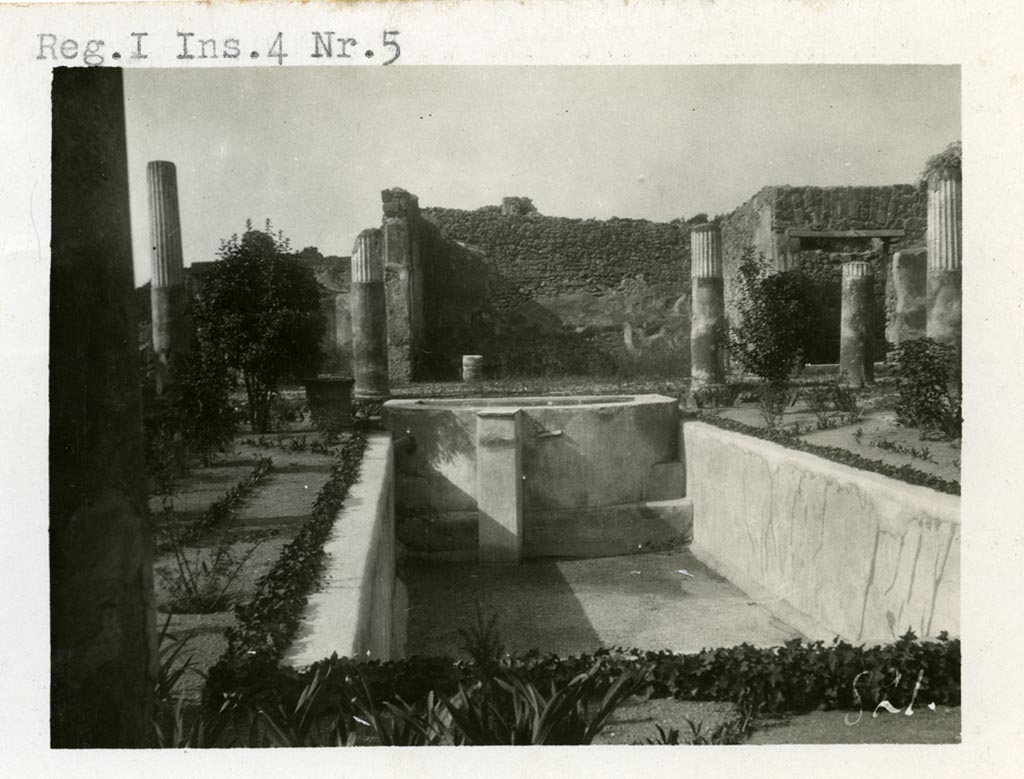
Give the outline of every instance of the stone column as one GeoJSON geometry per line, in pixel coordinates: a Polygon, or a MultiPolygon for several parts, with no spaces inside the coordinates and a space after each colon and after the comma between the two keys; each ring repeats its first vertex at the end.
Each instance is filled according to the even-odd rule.
{"type": "Polygon", "coordinates": [[[873,359],[871,341],[871,328],[873,276],[870,262],[857,260],[844,263],[842,268],[841,328],[840,339],[840,371],[851,384],[860,386],[873,381],[873,359]]]}
{"type": "Polygon", "coordinates": [[[52,86],[52,212],[50,312],[49,523],[51,687],[51,746],[56,747],[143,747],[152,742],[153,689],[157,659],[152,577],[152,531],[147,512],[136,321],[133,311],[134,288],[122,70],[113,68],[54,68],[52,86]]]}
{"type": "Polygon", "coordinates": [[[382,191],[384,217],[383,232],[386,277],[385,286],[388,326],[389,368],[391,379],[399,383],[406,383],[414,379],[422,343],[423,320],[422,301],[423,278],[420,263],[420,249],[417,234],[419,215],[418,198],[400,188],[382,191]]]}
{"type": "Polygon", "coordinates": [[[523,507],[522,460],[519,409],[497,408],[477,413],[477,476],[476,483],[479,520],[479,561],[484,562],[518,562],[521,556],[523,536],[523,507]]]}
{"type": "Polygon", "coordinates": [[[178,355],[186,354],[190,351],[191,329],[188,313],[188,303],[184,272],[175,164],[165,161],[150,161],[147,166],[151,247],[151,283],[152,341],[156,365],[157,393],[162,394],[169,383],[171,365],[178,355]]]}
{"type": "Polygon", "coordinates": [[[891,274],[895,304],[893,319],[890,330],[887,334],[888,340],[896,346],[905,341],[926,336],[926,293],[927,253],[925,249],[917,249],[901,250],[894,253],[891,266],[891,274]]]}
{"type": "Polygon", "coordinates": [[[928,177],[927,251],[927,337],[951,346],[959,352],[961,341],[961,311],[962,289],[961,275],[962,217],[961,172],[958,166],[934,170],[928,177]]]}
{"type": "Polygon", "coordinates": [[[702,224],[693,227],[690,234],[691,244],[691,275],[692,283],[691,328],[691,381],[694,386],[723,383],[725,379],[724,361],[725,351],[725,309],[720,230],[717,224],[702,224]]]}
{"type": "Polygon", "coordinates": [[[389,397],[388,318],[386,310],[381,230],[368,228],[358,235],[352,252],[351,297],[351,309],[354,387],[353,398],[357,401],[381,402],[389,397]]]}

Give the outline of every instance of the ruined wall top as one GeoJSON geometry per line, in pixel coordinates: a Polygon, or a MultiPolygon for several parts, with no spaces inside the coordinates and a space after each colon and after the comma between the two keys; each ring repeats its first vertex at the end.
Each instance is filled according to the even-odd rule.
{"type": "Polygon", "coordinates": [[[527,216],[533,214],[540,214],[530,198],[526,197],[511,196],[502,198],[501,209],[502,216],[527,216]]]}
{"type": "Polygon", "coordinates": [[[401,188],[392,188],[381,191],[384,217],[398,217],[413,218],[419,214],[419,208],[418,197],[401,188]]]}

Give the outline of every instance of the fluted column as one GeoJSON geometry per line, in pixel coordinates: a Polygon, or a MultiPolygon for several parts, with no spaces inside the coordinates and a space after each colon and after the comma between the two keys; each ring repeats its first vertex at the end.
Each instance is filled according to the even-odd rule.
{"type": "Polygon", "coordinates": [[[725,381],[724,361],[725,351],[725,310],[723,273],[720,230],[716,224],[704,224],[693,227],[690,234],[691,246],[691,276],[692,294],[691,317],[691,380],[693,385],[719,384],[725,381]]]}
{"type": "Polygon", "coordinates": [[[177,183],[175,164],[165,161],[150,161],[147,166],[147,177],[149,200],[151,246],[151,285],[152,341],[156,363],[157,392],[162,394],[170,379],[171,365],[176,355],[187,354],[190,348],[191,333],[184,273],[177,183]]]}
{"type": "Polygon", "coordinates": [[[389,397],[388,336],[384,280],[383,237],[380,229],[366,229],[358,235],[352,253],[351,313],[353,348],[354,400],[379,401],[389,397]]]}
{"type": "Polygon", "coordinates": [[[961,171],[957,166],[933,170],[928,178],[927,269],[927,336],[939,342],[960,349],[962,324],[961,320],[962,292],[961,269],[962,234],[962,216],[961,171]]]}
{"type": "Polygon", "coordinates": [[[873,277],[871,265],[868,261],[849,261],[842,265],[841,331],[840,336],[840,371],[851,384],[860,386],[873,381],[873,359],[871,343],[871,326],[873,277]]]}

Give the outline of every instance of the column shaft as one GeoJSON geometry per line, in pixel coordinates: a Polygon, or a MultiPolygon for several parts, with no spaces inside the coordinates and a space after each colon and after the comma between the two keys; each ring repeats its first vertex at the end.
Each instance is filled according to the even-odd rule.
{"type": "Polygon", "coordinates": [[[153,690],[157,659],[152,579],[152,532],[147,512],[138,365],[137,328],[132,303],[134,289],[122,72],[112,68],[56,68],[53,72],[49,471],[50,545],[51,746],[56,747],[143,747],[152,742],[153,690]]]}
{"type": "Polygon", "coordinates": [[[388,322],[384,283],[384,266],[381,230],[369,229],[361,232],[357,238],[352,255],[351,312],[354,388],[353,395],[356,400],[380,401],[389,397],[388,322]]]}
{"type": "Polygon", "coordinates": [[[962,203],[960,169],[951,168],[934,171],[928,180],[928,218],[927,321],[926,330],[928,337],[953,347],[959,352],[962,336],[962,290],[961,269],[962,233],[962,203]]]}
{"type": "Polygon", "coordinates": [[[692,291],[691,314],[691,380],[694,385],[719,384],[725,382],[725,310],[720,231],[716,224],[696,225],[691,231],[691,280],[692,291]]]}
{"type": "Polygon", "coordinates": [[[843,264],[842,281],[840,351],[840,371],[850,383],[859,386],[873,381],[873,359],[871,339],[872,298],[873,280],[871,266],[867,261],[851,261],[843,264]]]}
{"type": "Polygon", "coordinates": [[[162,394],[170,379],[171,363],[176,355],[186,354],[190,351],[191,328],[188,318],[188,302],[184,275],[176,169],[173,163],[165,161],[150,161],[147,166],[147,177],[149,200],[151,248],[151,310],[152,342],[157,364],[157,391],[162,394]]]}

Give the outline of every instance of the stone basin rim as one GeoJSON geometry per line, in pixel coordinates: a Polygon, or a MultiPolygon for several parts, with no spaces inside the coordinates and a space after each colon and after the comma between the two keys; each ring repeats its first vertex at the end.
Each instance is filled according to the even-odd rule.
{"type": "Polygon", "coordinates": [[[533,408],[560,408],[573,409],[632,406],[673,403],[678,403],[677,399],[667,396],[655,394],[637,395],[554,396],[495,397],[455,398],[394,399],[385,402],[385,408],[408,410],[457,409],[479,409],[483,410],[533,408]]]}

